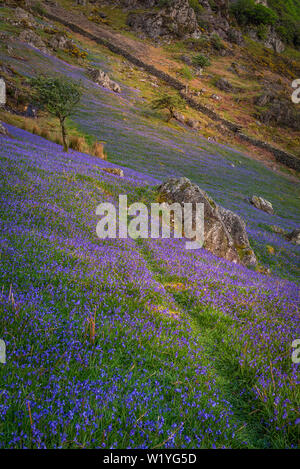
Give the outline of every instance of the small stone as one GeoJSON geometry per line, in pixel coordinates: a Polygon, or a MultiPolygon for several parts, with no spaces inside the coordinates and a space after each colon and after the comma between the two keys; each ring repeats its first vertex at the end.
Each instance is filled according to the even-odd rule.
{"type": "Polygon", "coordinates": [[[260,197],[253,195],[250,201],[250,203],[256,207],[256,208],[265,212],[272,215],[273,213],[274,215],[274,210],[272,205],[271,202],[268,201],[260,197]]]}
{"type": "Polygon", "coordinates": [[[99,168],[99,169],[108,173],[111,174],[118,176],[123,178],[124,176],[124,171],[122,169],[118,168],[99,168]]]}

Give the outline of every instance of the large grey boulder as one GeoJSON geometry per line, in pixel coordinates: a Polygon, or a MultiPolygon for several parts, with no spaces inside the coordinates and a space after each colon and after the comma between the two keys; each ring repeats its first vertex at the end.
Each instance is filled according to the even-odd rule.
{"type": "Polygon", "coordinates": [[[271,202],[270,202],[263,198],[259,196],[253,195],[250,201],[250,203],[256,207],[256,208],[265,212],[272,215],[273,213],[274,215],[274,210],[271,202]]]}
{"type": "Polygon", "coordinates": [[[244,220],[237,214],[229,210],[222,207],[223,206],[218,206],[218,208],[221,218],[234,242],[234,245],[241,259],[243,264],[249,266],[254,266],[257,264],[257,260],[255,254],[250,245],[246,229],[246,225],[244,220]]]}
{"type": "Polygon", "coordinates": [[[88,69],[88,74],[91,79],[96,83],[103,87],[112,91],[116,93],[120,93],[121,92],[121,88],[120,87],[117,83],[110,79],[110,78],[105,72],[100,69],[95,69],[92,68],[88,69]]]}
{"type": "Polygon", "coordinates": [[[238,263],[249,266],[257,263],[255,255],[251,248],[246,231],[245,223],[239,216],[219,206],[210,198],[208,194],[188,179],[184,178],[170,178],[158,188],[158,202],[179,203],[183,206],[184,203],[204,203],[204,248],[216,255],[234,263],[238,263]]]}

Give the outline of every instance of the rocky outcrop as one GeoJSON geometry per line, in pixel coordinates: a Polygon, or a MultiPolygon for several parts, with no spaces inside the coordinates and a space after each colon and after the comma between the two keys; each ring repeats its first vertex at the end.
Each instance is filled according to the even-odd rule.
{"type": "Polygon", "coordinates": [[[243,46],[245,43],[242,32],[239,30],[234,28],[230,28],[227,32],[227,40],[232,43],[241,46],[243,46]]]}
{"type": "Polygon", "coordinates": [[[246,231],[245,224],[241,218],[234,213],[219,206],[209,197],[207,193],[194,184],[188,178],[170,178],[158,188],[158,202],[177,203],[181,204],[188,203],[194,204],[199,203],[204,203],[204,248],[216,255],[234,263],[239,263],[245,265],[256,265],[256,259],[255,255],[251,248],[246,231]]]}
{"type": "Polygon", "coordinates": [[[173,0],[168,6],[156,11],[148,11],[140,13],[129,13],[127,20],[127,24],[133,29],[143,35],[150,37],[155,40],[160,39],[168,40],[169,38],[200,37],[200,32],[195,12],[191,7],[188,0],[173,0]]]}
{"type": "Polygon", "coordinates": [[[62,33],[56,33],[49,41],[49,45],[52,49],[56,51],[59,50],[63,50],[69,48],[72,44],[72,42],[68,39],[66,35],[62,33]]]}
{"type": "Polygon", "coordinates": [[[34,18],[30,13],[23,9],[24,8],[17,7],[14,11],[14,17],[13,24],[19,26],[25,26],[29,28],[35,28],[37,24],[34,18]]]}
{"type": "Polygon", "coordinates": [[[88,69],[88,74],[91,79],[96,83],[103,87],[112,91],[116,93],[120,93],[121,92],[121,88],[120,87],[117,83],[110,79],[110,78],[105,72],[100,69],[95,69],[92,68],[88,69]]]}
{"type": "Polygon", "coordinates": [[[272,205],[271,202],[270,202],[263,198],[255,195],[253,195],[250,201],[250,203],[256,207],[256,208],[265,212],[272,215],[273,213],[274,215],[274,210],[272,205]]]}
{"type": "Polygon", "coordinates": [[[297,131],[300,127],[300,113],[296,107],[290,100],[285,97],[277,96],[270,92],[266,92],[261,95],[255,100],[255,104],[260,107],[268,106],[267,109],[263,109],[259,111],[256,116],[263,123],[267,125],[273,125],[291,128],[292,129],[297,131]]]}
{"type": "Polygon", "coordinates": [[[257,260],[253,250],[251,248],[248,237],[246,229],[246,225],[244,221],[240,216],[235,213],[220,206],[218,208],[221,218],[233,240],[235,247],[241,258],[243,264],[249,266],[257,264],[257,260]]]}
{"type": "Polygon", "coordinates": [[[25,29],[20,33],[19,38],[20,41],[26,43],[35,48],[41,51],[41,52],[48,53],[48,50],[45,44],[38,34],[36,34],[33,30],[27,29],[25,29]]]}
{"type": "Polygon", "coordinates": [[[266,47],[273,50],[278,53],[282,53],[285,49],[285,45],[284,44],[275,30],[270,26],[268,26],[265,34],[265,38],[263,39],[260,38],[257,29],[249,29],[247,30],[247,34],[254,40],[258,42],[261,42],[266,47]]]}

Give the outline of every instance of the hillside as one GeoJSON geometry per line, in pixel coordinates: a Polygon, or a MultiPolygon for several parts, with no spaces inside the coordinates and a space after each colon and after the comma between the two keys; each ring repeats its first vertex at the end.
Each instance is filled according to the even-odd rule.
{"type": "Polygon", "coordinates": [[[28,448],[58,447],[145,448],[284,447],[297,444],[294,408],[297,401],[296,370],[289,357],[290,344],[299,327],[297,308],[299,291],[295,284],[270,278],[220,260],[202,250],[201,254],[188,252],[180,240],[156,240],[111,242],[98,240],[94,228],[96,220],[94,208],[101,201],[114,200],[119,193],[128,193],[134,199],[146,182],[152,186],[155,181],[124,167],[125,180],[104,174],[96,158],[71,151],[67,161],[59,146],[9,126],[13,138],[1,139],[1,282],[3,286],[1,304],[1,337],[5,338],[9,352],[7,365],[0,368],[5,403],[1,408],[1,447],[28,448]]]}
{"type": "Polygon", "coordinates": [[[0,75],[6,82],[7,102],[0,109],[1,234],[0,241],[0,338],[6,343],[6,364],[0,363],[1,392],[4,399],[0,404],[0,448],[192,449],[197,448],[299,448],[299,364],[292,362],[293,341],[299,339],[300,247],[287,236],[300,226],[299,160],[300,150],[299,106],[291,102],[292,81],[300,77],[300,51],[279,30],[286,18],[298,28],[300,1],[267,2],[280,19],[269,28],[284,47],[280,53],[253,35],[252,26],[239,24],[226,1],[180,2],[178,25],[154,38],[137,25],[142,14],[143,24],[156,24],[158,14],[168,18],[171,2],[150,0],[79,2],[69,0],[37,2],[0,2],[0,75]],[[158,200],[159,185],[168,178],[186,177],[206,191],[214,202],[242,217],[258,264],[249,268],[215,256],[204,247],[195,251],[186,251],[184,239],[98,239],[96,207],[105,201],[117,206],[119,194],[127,194],[130,203],[140,201],[147,205],[158,200]],[[37,105],[31,79],[39,75],[62,78],[81,87],[82,98],[74,113],[66,121],[70,150],[64,153],[58,120],[37,105]],[[166,109],[154,109],[153,103],[161,96],[175,96],[180,107],[171,119],[166,109]],[[194,27],[203,29],[199,37],[186,36],[179,25],[194,17],[194,27]],[[271,202],[274,212],[266,213],[249,202],[254,194],[271,202]],[[192,60],[200,54],[211,62],[200,71],[192,60]],[[230,42],[230,33],[240,36],[242,43],[230,42]],[[228,25],[220,25],[221,11],[228,25]]]}

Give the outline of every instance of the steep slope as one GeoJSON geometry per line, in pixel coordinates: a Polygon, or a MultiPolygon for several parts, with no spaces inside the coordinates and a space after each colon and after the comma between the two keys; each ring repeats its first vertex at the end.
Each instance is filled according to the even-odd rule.
{"type": "Polygon", "coordinates": [[[270,278],[218,259],[204,251],[187,252],[181,240],[165,241],[101,240],[96,237],[96,204],[105,201],[115,202],[119,193],[128,193],[133,201],[142,194],[141,181],[155,182],[146,176],[124,168],[125,179],[105,174],[97,158],[71,151],[67,160],[59,146],[15,128],[8,128],[14,138],[4,137],[0,140],[1,176],[0,220],[2,233],[0,275],[2,287],[0,325],[0,335],[7,343],[7,364],[0,368],[2,391],[5,400],[0,409],[0,448],[193,448],[292,447],[297,445],[295,406],[297,402],[296,367],[290,359],[290,345],[299,327],[297,308],[300,293],[295,284],[270,278]]]}
{"type": "MultiPolygon", "coordinates": [[[[299,278],[299,267],[298,263],[299,247],[288,242],[280,234],[272,232],[272,226],[276,225],[287,232],[299,227],[299,201],[297,194],[299,187],[297,181],[291,181],[287,178],[246,157],[241,153],[224,146],[208,142],[196,133],[182,127],[164,124],[160,117],[154,116],[145,111],[143,93],[150,93],[148,88],[142,88],[143,92],[121,81],[123,74],[119,72],[128,68],[128,62],[122,63],[113,55],[107,56],[106,50],[90,44],[90,60],[93,65],[109,71],[114,70],[122,88],[121,94],[117,95],[93,83],[86,74],[85,68],[79,65],[69,64],[62,60],[16,41],[13,45],[14,49],[14,58],[3,49],[1,57],[4,64],[12,66],[14,70],[20,77],[31,76],[35,73],[63,74],[74,80],[80,80],[85,90],[80,111],[74,116],[73,124],[88,136],[93,136],[105,142],[110,161],[128,166],[139,171],[147,171],[148,175],[160,179],[169,176],[185,176],[190,178],[210,193],[215,200],[222,205],[239,213],[246,220],[248,232],[262,264],[270,267],[274,274],[293,279],[299,278]],[[273,203],[275,210],[275,216],[260,212],[248,203],[248,198],[254,194],[262,195],[273,203]]],[[[134,82],[143,87],[148,77],[141,75],[138,70],[129,69],[129,73],[134,75],[134,82]]],[[[5,114],[5,118],[12,119],[12,114],[5,114]]]]}

